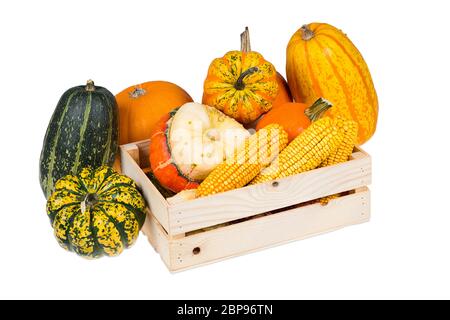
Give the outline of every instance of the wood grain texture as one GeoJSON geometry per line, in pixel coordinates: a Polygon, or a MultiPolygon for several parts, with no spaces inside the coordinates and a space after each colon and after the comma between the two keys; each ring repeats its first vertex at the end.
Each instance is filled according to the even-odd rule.
{"type": "Polygon", "coordinates": [[[139,153],[139,160],[140,160],[139,164],[141,168],[146,168],[150,167],[149,153],[150,145],[150,140],[145,140],[137,142],[134,144],[138,147],[139,153]]]}
{"type": "Polygon", "coordinates": [[[207,197],[174,204],[169,204],[147,177],[141,168],[148,165],[149,140],[121,146],[122,164],[122,172],[131,177],[140,187],[149,206],[155,217],[168,233],[172,237],[196,230],[286,207],[327,196],[369,185],[371,181],[371,157],[361,149],[356,148],[349,162],[314,170],[298,175],[278,180],[276,186],[271,182],[239,189],[207,197]]]}
{"type": "MultiPolygon", "coordinates": [[[[366,222],[370,220],[370,190],[366,187],[356,189],[355,193],[333,200],[326,206],[315,204],[306,206],[243,222],[182,238],[169,240],[167,234],[157,233],[157,236],[148,237],[156,248],[162,247],[171,254],[164,253],[163,259],[171,271],[178,271],[240,255],[292,241],[306,238],[339,229],[343,227],[366,222]],[[163,243],[167,243],[167,248],[163,243]]],[[[154,230],[158,226],[149,226],[149,231],[154,230]]],[[[155,223],[155,219],[148,219],[149,224],[155,223]]]]}
{"type": "MultiPolygon", "coordinates": [[[[150,209],[155,217],[166,230],[170,230],[168,215],[168,204],[166,200],[151,182],[133,158],[132,154],[136,159],[136,155],[141,153],[139,148],[140,144],[128,144],[120,147],[121,151],[122,172],[134,180],[140,189],[147,203],[147,205],[150,209]]],[[[143,158],[140,154],[138,158],[143,158]]]]}
{"type": "Polygon", "coordinates": [[[365,186],[371,184],[371,159],[369,155],[356,149],[350,161],[333,166],[317,169],[294,176],[278,180],[274,183],[270,182],[193,200],[173,205],[168,207],[170,229],[168,229],[170,235],[175,235],[243,218],[286,207],[365,186]]]}
{"type": "Polygon", "coordinates": [[[143,234],[147,237],[149,242],[153,247],[155,251],[159,254],[161,258],[170,270],[170,261],[169,240],[168,236],[166,232],[153,215],[148,209],[147,213],[147,217],[145,222],[141,230],[143,234]]]}

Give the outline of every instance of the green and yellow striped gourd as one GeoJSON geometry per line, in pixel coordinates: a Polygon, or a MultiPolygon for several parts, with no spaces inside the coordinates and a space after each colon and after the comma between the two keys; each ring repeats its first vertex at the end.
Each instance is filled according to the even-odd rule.
{"type": "Polygon", "coordinates": [[[82,169],[79,175],[67,175],[56,182],[54,191],[47,201],[47,211],[58,242],[64,249],[74,252],[81,256],[89,258],[97,258],[103,256],[115,256],[120,254],[124,249],[129,247],[136,241],[139,231],[145,220],[145,202],[133,180],[126,176],[116,173],[111,167],[103,166],[96,169],[88,167],[82,169]]]}
{"type": "Polygon", "coordinates": [[[93,81],[89,80],[85,86],[77,86],[66,91],[61,97],[49,123],[44,140],[40,158],[40,168],[39,175],[41,187],[46,198],[53,192],[56,181],[68,174],[76,175],[86,166],[98,167],[104,165],[112,165],[118,148],[118,112],[117,105],[114,95],[103,87],[95,86],[93,81]]]}

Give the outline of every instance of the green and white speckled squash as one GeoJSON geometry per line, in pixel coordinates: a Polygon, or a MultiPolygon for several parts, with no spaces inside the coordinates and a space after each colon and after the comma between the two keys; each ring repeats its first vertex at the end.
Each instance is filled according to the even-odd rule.
{"type": "Polygon", "coordinates": [[[79,175],[68,175],[57,181],[54,192],[47,201],[47,211],[58,242],[63,248],[88,258],[97,258],[103,256],[116,256],[134,243],[145,220],[145,201],[136,186],[133,180],[126,176],[117,173],[107,165],[96,169],[83,168],[79,175]]]}
{"type": "Polygon", "coordinates": [[[60,99],[48,126],[44,140],[40,158],[40,185],[47,199],[53,191],[55,181],[68,174],[78,174],[81,169],[87,166],[98,167],[104,165],[112,165],[118,148],[118,109],[114,95],[105,88],[96,86],[89,80],[86,86],[77,86],[66,91],[60,99]]]}

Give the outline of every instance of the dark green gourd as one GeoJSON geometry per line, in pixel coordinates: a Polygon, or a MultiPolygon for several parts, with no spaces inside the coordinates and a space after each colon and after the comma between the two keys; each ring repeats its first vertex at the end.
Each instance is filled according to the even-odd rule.
{"type": "Polygon", "coordinates": [[[89,80],[86,86],[79,86],[71,88],[63,94],[58,103],[48,126],[44,140],[40,158],[40,181],[41,187],[47,199],[53,191],[56,181],[68,174],[77,174],[85,167],[90,166],[94,168],[104,165],[112,165],[118,148],[118,108],[114,95],[104,87],[95,86],[93,81],[89,80]]]}

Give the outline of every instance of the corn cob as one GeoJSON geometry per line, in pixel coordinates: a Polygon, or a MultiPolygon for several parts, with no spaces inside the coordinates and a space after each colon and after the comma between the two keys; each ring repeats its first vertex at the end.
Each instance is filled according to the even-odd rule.
{"type": "Polygon", "coordinates": [[[256,133],[245,140],[243,144],[235,150],[234,155],[221,164],[216,167],[199,186],[196,191],[197,197],[202,197],[231,190],[245,186],[267,166],[274,160],[281,150],[285,148],[288,142],[288,134],[279,124],[271,124],[256,133]]]}
{"type": "Polygon", "coordinates": [[[330,155],[319,167],[324,167],[342,163],[347,161],[351,155],[355,146],[357,140],[358,128],[358,124],[354,121],[345,119],[340,117],[334,120],[334,124],[337,129],[343,132],[343,140],[335,152],[330,155]]]}
{"type": "MultiPolygon", "coordinates": [[[[339,117],[334,120],[334,124],[336,128],[342,132],[344,136],[343,140],[335,152],[334,152],[319,166],[322,167],[330,166],[348,161],[349,158],[352,153],[357,140],[358,128],[358,124],[354,121],[339,117]]],[[[326,197],[322,198],[318,201],[323,205],[326,205],[332,200],[338,197],[338,195],[333,195],[326,197]]]]}
{"type": "Polygon", "coordinates": [[[333,121],[329,117],[325,117],[314,122],[301,134],[296,138],[282,151],[277,159],[268,167],[263,170],[250,184],[257,184],[297,174],[311,170],[317,167],[331,154],[335,152],[343,137],[342,132],[337,130],[333,125],[333,121]]]}

